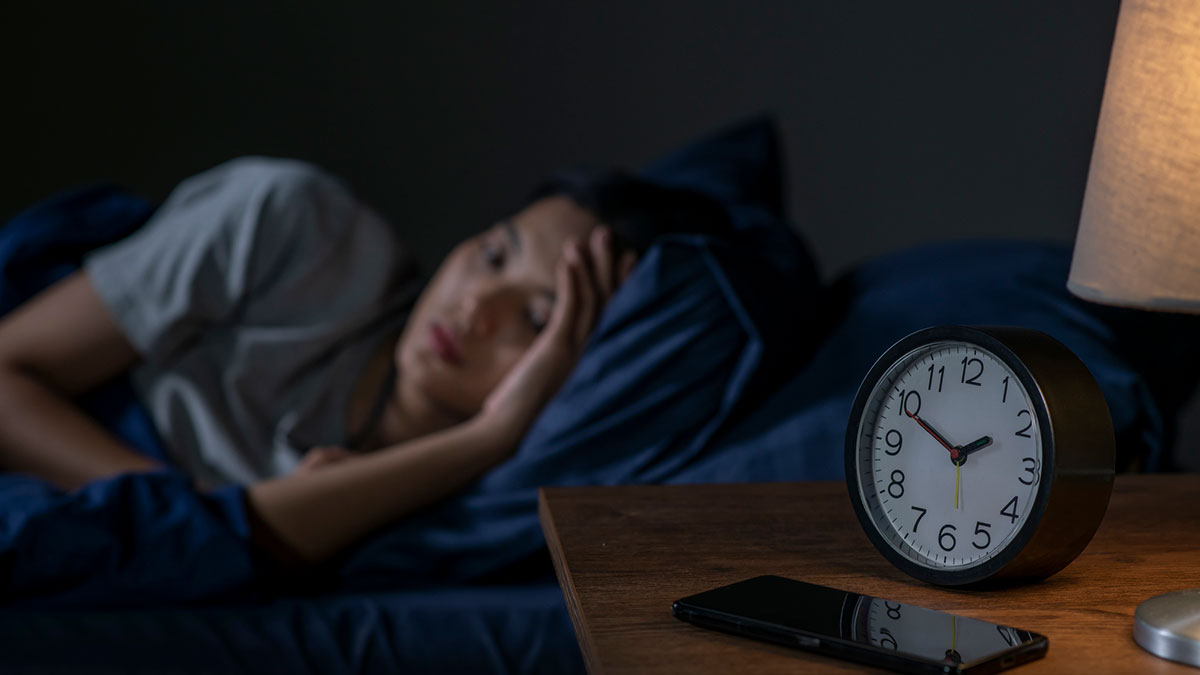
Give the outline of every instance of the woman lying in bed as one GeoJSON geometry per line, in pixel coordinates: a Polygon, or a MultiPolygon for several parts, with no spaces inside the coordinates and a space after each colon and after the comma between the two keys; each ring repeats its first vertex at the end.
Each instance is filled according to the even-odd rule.
{"type": "Polygon", "coordinates": [[[29,472],[68,490],[115,474],[161,468],[100,427],[71,402],[79,395],[129,369],[174,463],[203,486],[244,483],[258,542],[284,560],[322,561],[385,523],[430,505],[456,491],[510,455],[533,418],[570,373],[605,303],[655,235],[674,231],[717,232],[727,227],[722,209],[697,194],[657,187],[615,174],[549,183],[511,217],[456,246],[419,294],[415,272],[397,232],[329,175],[297,162],[251,159],[234,161],[182,183],[139,233],[88,258],[83,271],[57,284],[0,322],[0,470],[29,472]]]}

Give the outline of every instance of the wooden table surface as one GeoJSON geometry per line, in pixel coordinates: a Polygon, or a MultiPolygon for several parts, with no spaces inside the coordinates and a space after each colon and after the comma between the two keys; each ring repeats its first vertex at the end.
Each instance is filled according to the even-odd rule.
{"type": "Polygon", "coordinates": [[[1140,601],[1173,590],[1200,587],[1200,475],[1119,475],[1105,519],[1092,542],[1072,564],[1044,582],[1001,590],[966,590],[935,587],[914,580],[891,566],[871,545],[854,516],[844,482],[661,486],[545,488],[539,497],[541,521],[587,665],[592,673],[651,672],[860,672],[863,666],[703,629],[673,619],[671,602],[687,595],[762,574],[775,574],[1044,633],[1050,645],[1047,657],[1014,670],[1018,673],[1197,673],[1194,669],[1151,656],[1132,641],[1133,614],[1140,601]]]}

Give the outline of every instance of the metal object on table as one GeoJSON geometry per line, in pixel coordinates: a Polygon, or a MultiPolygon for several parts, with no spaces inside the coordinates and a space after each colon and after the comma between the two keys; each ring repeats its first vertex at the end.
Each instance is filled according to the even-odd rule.
{"type": "Polygon", "coordinates": [[[1141,603],[1135,613],[1134,640],[1141,647],[1162,658],[1194,666],[1200,667],[1200,588],[1173,592],[1151,598],[1141,603]]]}

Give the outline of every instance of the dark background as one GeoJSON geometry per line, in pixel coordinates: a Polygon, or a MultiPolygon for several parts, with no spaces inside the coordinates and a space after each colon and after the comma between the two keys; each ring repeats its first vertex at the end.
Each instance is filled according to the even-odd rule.
{"type": "Polygon", "coordinates": [[[336,2],[299,0],[291,3],[213,2],[12,3],[5,8],[2,45],[6,164],[0,218],[59,188],[96,179],[115,180],[159,199],[179,180],[237,155],[264,154],[307,158],[345,177],[365,199],[406,229],[426,265],[434,263],[455,241],[504,213],[545,173],[567,165],[638,165],[696,135],[759,111],[775,112],[785,137],[791,215],[812,245],[827,277],[867,257],[924,240],[981,235],[1072,239],[1077,223],[1119,0],[1010,0],[899,2],[892,0],[619,2],[587,3],[336,2]]]}

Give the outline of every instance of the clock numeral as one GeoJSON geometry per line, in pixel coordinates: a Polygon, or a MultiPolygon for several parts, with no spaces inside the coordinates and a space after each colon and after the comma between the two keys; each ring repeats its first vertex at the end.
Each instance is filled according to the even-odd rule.
{"type": "Polygon", "coordinates": [[[1006,376],[1003,381],[1002,404],[1006,403],[1007,391],[1010,377],[1006,376]]]}
{"type": "Polygon", "coordinates": [[[902,436],[899,431],[894,429],[888,431],[885,436],[885,443],[894,450],[885,450],[884,452],[892,457],[896,455],[901,451],[903,441],[902,436]]]}
{"type": "Polygon", "coordinates": [[[913,415],[919,415],[921,404],[921,398],[918,392],[912,391],[900,390],[899,393],[902,404],[903,411],[913,415]],[[915,408],[912,402],[915,397],[915,408]]]}
{"type": "Polygon", "coordinates": [[[1011,519],[1011,522],[1014,523],[1018,520],[1019,516],[1017,512],[1018,501],[1018,497],[1014,496],[1005,506],[1000,512],[1000,514],[1011,519]]]}
{"type": "MultiPolygon", "coordinates": [[[[937,391],[940,393],[943,387],[945,366],[941,366],[937,371],[939,376],[938,381],[938,387],[937,391]]],[[[932,390],[934,374],[934,364],[931,363],[928,369],[929,373],[929,382],[927,390],[932,390]]]]}
{"type": "Polygon", "coordinates": [[[979,358],[970,358],[964,357],[962,361],[962,374],[961,383],[977,386],[982,386],[978,380],[984,372],[984,364],[979,358]],[[978,366],[978,371],[968,379],[967,372],[969,366],[978,366]]]}
{"type": "Polygon", "coordinates": [[[903,480],[904,482],[905,477],[903,472],[899,470],[894,470],[891,475],[892,482],[888,485],[887,492],[892,498],[898,499],[902,497],[904,493],[903,480]]]}
{"type": "Polygon", "coordinates": [[[885,647],[894,650],[898,649],[898,644],[890,631],[886,628],[881,628],[879,633],[883,636],[879,640],[880,647],[885,647]]]}
{"type": "Polygon", "coordinates": [[[888,601],[884,602],[888,617],[893,620],[901,620],[901,614],[900,610],[902,606],[900,603],[895,603],[888,601]]]}
{"type": "Polygon", "coordinates": [[[916,533],[922,518],[926,515],[927,509],[919,507],[913,506],[912,505],[911,509],[920,512],[916,520],[913,525],[913,532],[916,533]]]}
{"type": "Polygon", "coordinates": [[[1028,417],[1029,419],[1025,427],[1015,433],[1016,436],[1026,438],[1031,438],[1031,436],[1028,432],[1032,425],[1032,416],[1028,410],[1022,410],[1017,414],[1018,420],[1023,415],[1028,417]]]}
{"type": "Polygon", "coordinates": [[[1040,475],[1040,466],[1038,460],[1032,457],[1026,457],[1021,460],[1029,465],[1024,467],[1024,471],[1030,475],[1027,481],[1024,476],[1019,477],[1019,482],[1025,485],[1033,485],[1038,482],[1040,475]]]}
{"type": "Polygon", "coordinates": [[[971,545],[980,550],[985,550],[991,545],[991,539],[989,531],[986,529],[992,526],[988,523],[978,521],[974,533],[977,535],[982,534],[985,539],[984,543],[980,544],[973,541],[971,545]]]}
{"type": "Polygon", "coordinates": [[[952,552],[956,545],[956,540],[953,533],[957,528],[951,524],[945,524],[939,532],[938,541],[939,545],[945,552],[952,552]],[[949,540],[949,545],[945,544],[947,539],[949,540]]]}

